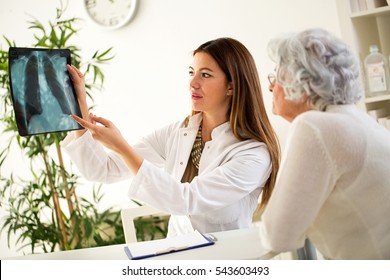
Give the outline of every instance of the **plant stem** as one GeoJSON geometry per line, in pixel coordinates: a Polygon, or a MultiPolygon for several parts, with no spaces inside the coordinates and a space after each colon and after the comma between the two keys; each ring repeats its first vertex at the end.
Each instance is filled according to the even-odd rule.
{"type": "Polygon", "coordinates": [[[62,238],[60,238],[60,246],[61,250],[65,250],[65,244],[68,244],[66,232],[64,222],[62,218],[62,211],[60,205],[58,193],[55,188],[55,185],[52,178],[52,174],[50,170],[50,166],[48,162],[48,157],[47,152],[43,146],[41,140],[40,136],[36,137],[38,143],[41,149],[43,158],[48,176],[49,184],[52,194],[53,202],[58,224],[60,228],[62,238]]]}
{"type": "MultiPolygon", "coordinates": [[[[72,225],[74,229],[75,234],[74,243],[78,244],[80,240],[79,233],[76,229],[77,225],[77,219],[75,214],[74,216],[74,205],[79,212],[79,206],[77,197],[74,186],[69,187],[68,179],[65,170],[65,165],[64,165],[62,153],[58,138],[59,137],[55,136],[55,141],[58,159],[61,170],[61,174],[63,181],[65,184],[65,190],[67,203],[71,218],[72,225]],[[74,198],[74,203],[72,200],[72,195],[74,198]]],[[[80,223],[80,227],[82,235],[83,237],[84,235],[84,229],[82,225],[82,223],[80,223]]]]}

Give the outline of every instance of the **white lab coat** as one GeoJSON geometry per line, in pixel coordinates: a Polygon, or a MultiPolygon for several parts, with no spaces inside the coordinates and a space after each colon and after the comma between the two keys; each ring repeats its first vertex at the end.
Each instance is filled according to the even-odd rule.
{"type": "Polygon", "coordinates": [[[202,232],[213,232],[250,227],[253,213],[257,205],[261,189],[267,180],[271,172],[271,162],[268,150],[265,144],[254,140],[239,141],[234,136],[227,121],[212,131],[212,140],[206,143],[200,160],[199,171],[199,176],[195,177],[191,183],[181,183],[181,179],[184,173],[199,126],[203,114],[198,114],[190,119],[188,126],[184,127],[183,122],[177,122],[156,131],[145,137],[133,147],[145,158],[137,174],[133,175],[118,155],[106,152],[102,145],[93,140],[89,131],[76,140],[72,133],[63,141],[62,145],[81,172],[87,179],[107,183],[111,183],[132,178],[129,193],[130,197],[172,214],[169,225],[169,236],[188,233],[196,229],[202,232]]]}

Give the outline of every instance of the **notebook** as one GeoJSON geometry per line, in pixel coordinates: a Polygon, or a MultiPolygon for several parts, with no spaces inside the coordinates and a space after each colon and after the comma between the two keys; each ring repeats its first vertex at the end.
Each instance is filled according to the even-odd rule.
{"type": "Polygon", "coordinates": [[[81,115],[79,106],[71,79],[67,70],[66,65],[71,63],[70,49],[55,49],[29,48],[9,47],[9,73],[11,93],[18,131],[21,136],[27,136],[37,134],[83,129],[80,125],[69,117],[70,114],[81,115]]]}
{"type": "Polygon", "coordinates": [[[173,253],[181,251],[186,250],[194,249],[215,244],[215,241],[211,239],[211,237],[204,235],[197,231],[192,232],[194,233],[162,239],[136,243],[127,244],[124,249],[129,259],[135,260],[147,258],[165,254],[173,253]]]}

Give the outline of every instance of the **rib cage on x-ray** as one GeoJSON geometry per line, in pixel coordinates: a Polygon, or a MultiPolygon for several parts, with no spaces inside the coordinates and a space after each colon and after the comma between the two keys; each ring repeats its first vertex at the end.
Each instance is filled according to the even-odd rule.
{"type": "Polygon", "coordinates": [[[40,114],[42,113],[41,99],[39,87],[38,65],[38,61],[37,56],[34,55],[29,58],[26,64],[25,73],[25,92],[31,93],[25,96],[25,111],[27,122],[30,122],[31,115],[40,114]]]}
{"type": "Polygon", "coordinates": [[[57,78],[57,73],[53,63],[49,57],[45,56],[43,58],[43,66],[46,79],[46,80],[51,91],[58,101],[63,113],[69,115],[72,113],[70,107],[69,102],[66,97],[66,95],[64,91],[64,85],[63,83],[61,84],[58,77],[57,78]]]}
{"type": "Polygon", "coordinates": [[[79,110],[72,89],[66,69],[67,58],[56,54],[49,53],[42,51],[34,51],[26,55],[19,55],[13,62],[11,66],[12,76],[13,99],[19,132],[23,135],[35,134],[39,133],[70,130],[80,128],[79,125],[69,118],[70,114],[79,114],[79,110]]]}

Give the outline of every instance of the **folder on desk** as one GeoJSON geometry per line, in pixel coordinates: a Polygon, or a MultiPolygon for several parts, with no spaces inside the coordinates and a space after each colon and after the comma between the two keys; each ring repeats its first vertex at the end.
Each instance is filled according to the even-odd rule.
{"type": "Polygon", "coordinates": [[[172,237],[156,240],[141,242],[137,243],[127,244],[124,249],[128,257],[133,260],[147,258],[156,256],[166,254],[187,250],[193,249],[206,246],[213,245],[215,242],[210,238],[204,235],[197,231],[192,232],[194,233],[172,237]]]}

